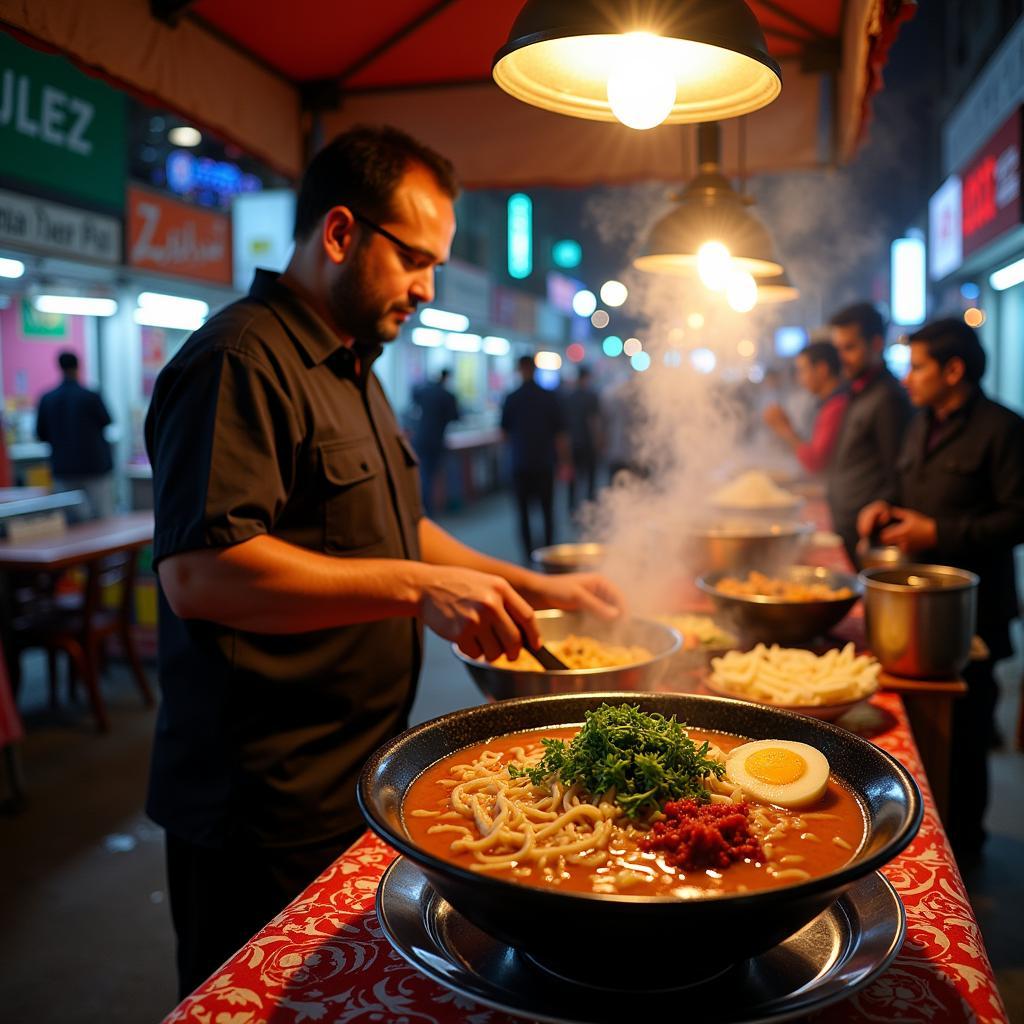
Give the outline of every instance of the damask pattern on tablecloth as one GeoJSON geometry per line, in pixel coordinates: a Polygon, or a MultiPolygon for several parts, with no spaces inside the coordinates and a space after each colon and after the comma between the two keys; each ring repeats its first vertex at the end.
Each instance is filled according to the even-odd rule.
{"type": "MultiPolygon", "coordinates": [[[[392,950],[382,932],[373,907],[378,883],[395,852],[368,833],[205,983],[168,1015],[164,1024],[457,1024],[508,1024],[514,1019],[503,1013],[483,1008],[441,987],[408,965],[392,950]]],[[[853,996],[815,1016],[823,1024],[842,1021],[923,1024],[1002,1024],[1007,1018],[973,913],[927,787],[923,782],[924,818],[919,834],[907,850],[884,869],[907,907],[907,937],[891,968],[853,996]]],[[[925,777],[900,697],[883,693],[872,699],[896,724],[871,739],[899,759],[921,783],[925,777]]]]}

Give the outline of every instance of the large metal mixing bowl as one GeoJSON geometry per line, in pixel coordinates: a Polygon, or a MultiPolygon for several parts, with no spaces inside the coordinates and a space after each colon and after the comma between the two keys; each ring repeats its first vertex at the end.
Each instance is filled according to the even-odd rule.
{"type": "Polygon", "coordinates": [[[847,588],[852,592],[849,596],[808,601],[796,601],[779,597],[734,595],[721,592],[717,584],[725,577],[737,574],[727,572],[710,573],[697,580],[698,586],[710,596],[726,622],[732,626],[747,640],[783,644],[802,644],[821,636],[843,619],[863,592],[863,584],[851,574],[820,567],[795,565],[773,572],[775,576],[799,584],[822,584],[833,590],[847,588]]]}
{"type": "Polygon", "coordinates": [[[893,568],[867,569],[859,575],[865,587],[865,614],[868,645],[886,671],[914,678],[939,678],[957,675],[966,666],[975,629],[978,577],[972,573],[948,566],[912,564],[893,568]]]}
{"type": "Polygon", "coordinates": [[[581,571],[589,571],[598,568],[606,557],[606,545],[593,542],[559,544],[535,549],[531,553],[532,562],[543,572],[549,574],[560,574],[581,571]]]}
{"type": "Polygon", "coordinates": [[[681,646],[680,634],[668,626],[652,620],[633,618],[610,623],[581,613],[542,609],[535,614],[544,643],[549,643],[573,634],[617,645],[641,645],[652,653],[651,659],[640,663],[614,667],[545,672],[535,672],[499,667],[466,655],[453,644],[453,653],[463,663],[482,692],[492,699],[615,690],[646,692],[656,690],[669,664],[668,660],[681,646]]]}
{"type": "Polygon", "coordinates": [[[769,572],[794,562],[815,530],[813,524],[806,522],[789,522],[782,519],[769,522],[764,520],[734,518],[716,524],[696,525],[684,529],[684,546],[683,555],[685,562],[695,573],[734,572],[754,569],[769,572]]]}

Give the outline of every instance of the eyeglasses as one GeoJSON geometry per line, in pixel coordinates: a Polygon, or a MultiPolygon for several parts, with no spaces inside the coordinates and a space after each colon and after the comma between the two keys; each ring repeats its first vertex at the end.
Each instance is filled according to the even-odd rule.
{"type": "Polygon", "coordinates": [[[440,265],[436,256],[428,251],[408,244],[396,235],[357,211],[350,210],[357,221],[383,237],[393,244],[418,269],[425,269],[430,265],[440,270],[440,265]]]}

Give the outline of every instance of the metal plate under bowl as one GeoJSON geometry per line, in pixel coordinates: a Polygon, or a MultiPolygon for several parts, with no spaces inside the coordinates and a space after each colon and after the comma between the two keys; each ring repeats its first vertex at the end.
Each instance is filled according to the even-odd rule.
{"type": "Polygon", "coordinates": [[[891,884],[878,871],[860,880],[829,908],[789,939],[763,954],[729,968],[717,977],[686,986],[651,990],[651,977],[636,978],[636,988],[609,987],[609,980],[628,982],[614,977],[613,956],[595,951],[595,983],[561,977],[470,924],[436,893],[416,866],[401,856],[388,867],[378,889],[376,910],[386,937],[403,959],[433,980],[485,1006],[552,1024],[621,1024],[622,1020],[677,1019],[683,994],[688,1018],[731,1024],[767,1024],[802,1016],[844,999],[888,967],[902,945],[906,930],[906,911],[891,884]]]}

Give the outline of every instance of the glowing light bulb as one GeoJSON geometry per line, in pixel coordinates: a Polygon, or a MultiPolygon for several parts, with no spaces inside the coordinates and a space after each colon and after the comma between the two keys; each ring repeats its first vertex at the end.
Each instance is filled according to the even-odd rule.
{"type": "Polygon", "coordinates": [[[727,301],[732,309],[739,313],[745,313],[753,309],[757,302],[757,284],[752,275],[745,271],[735,271],[729,276],[726,292],[727,301]]]}
{"type": "Polygon", "coordinates": [[[606,305],[614,308],[622,306],[628,297],[628,290],[626,286],[617,280],[609,280],[604,283],[600,290],[600,297],[602,302],[606,305]]]}
{"type": "Polygon", "coordinates": [[[623,37],[617,60],[608,77],[607,88],[608,99],[612,112],[620,122],[636,130],[646,130],[661,124],[671,111],[676,99],[676,81],[658,36],[644,32],[631,32],[623,37]]]}
{"type": "Polygon", "coordinates": [[[731,254],[728,249],[722,242],[710,241],[705,243],[697,251],[697,267],[699,276],[702,282],[708,289],[718,292],[723,291],[728,287],[732,266],[731,254]]]}
{"type": "MultiPolygon", "coordinates": [[[[704,316],[700,312],[695,312],[688,315],[687,320],[688,325],[691,329],[698,330],[704,326],[705,320],[704,316]]],[[[682,334],[681,332],[679,340],[682,341],[682,334]]]]}
{"type": "Polygon", "coordinates": [[[597,308],[597,298],[590,290],[582,289],[575,293],[572,300],[572,306],[575,313],[581,317],[590,317],[597,308]]]}

